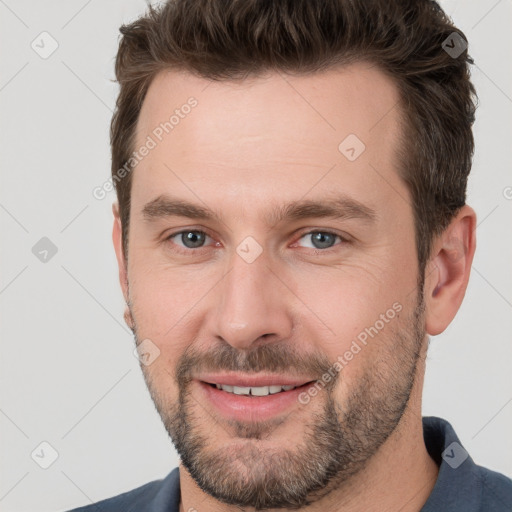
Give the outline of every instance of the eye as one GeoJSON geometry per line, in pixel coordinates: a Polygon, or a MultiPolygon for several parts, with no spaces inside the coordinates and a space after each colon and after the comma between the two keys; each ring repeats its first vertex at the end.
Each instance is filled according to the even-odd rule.
{"type": "Polygon", "coordinates": [[[206,239],[210,238],[205,232],[197,230],[185,230],[171,235],[166,239],[181,247],[185,247],[187,249],[193,249],[202,248],[206,240],[206,239]]]}
{"type": "Polygon", "coordinates": [[[307,245],[305,246],[314,249],[328,249],[334,246],[336,239],[338,239],[343,242],[347,240],[335,233],[324,231],[312,231],[301,236],[300,240],[304,239],[308,240],[309,238],[311,245],[307,245]]]}
{"type": "MultiPolygon", "coordinates": [[[[184,230],[170,235],[165,239],[175,245],[186,250],[199,249],[204,248],[208,239],[213,239],[203,231],[197,230],[184,230]]],[[[302,235],[299,240],[306,240],[306,245],[301,246],[317,250],[327,250],[343,242],[349,242],[343,237],[333,232],[316,230],[317,231],[311,231],[302,235]],[[340,243],[336,244],[338,238],[340,243]]]]}

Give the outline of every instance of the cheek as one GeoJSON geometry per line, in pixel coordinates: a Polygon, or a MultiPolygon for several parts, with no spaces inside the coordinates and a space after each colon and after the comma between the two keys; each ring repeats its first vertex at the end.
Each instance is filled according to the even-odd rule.
{"type": "Polygon", "coordinates": [[[139,335],[153,340],[166,350],[168,343],[172,340],[172,351],[186,347],[192,335],[187,332],[187,323],[194,314],[194,309],[199,303],[201,299],[211,287],[210,280],[204,273],[196,272],[192,275],[182,270],[174,268],[162,268],[157,265],[151,265],[147,262],[137,267],[135,261],[130,278],[130,296],[133,306],[133,311],[139,335]]]}
{"type": "Polygon", "coordinates": [[[195,301],[189,289],[181,290],[182,283],[180,279],[176,278],[176,273],[167,272],[158,274],[145,271],[139,275],[134,275],[130,283],[130,293],[137,330],[137,335],[141,345],[146,343],[152,359],[149,365],[143,365],[143,372],[150,381],[152,390],[160,395],[162,400],[168,400],[172,397],[177,398],[179,390],[174,378],[179,358],[195,337],[196,333],[192,332],[187,322],[195,301]]]}
{"type": "MultiPolygon", "coordinates": [[[[343,356],[347,361],[360,360],[359,354],[365,352],[369,355],[376,341],[388,339],[386,335],[397,322],[405,305],[405,301],[410,301],[409,292],[415,287],[415,276],[400,272],[391,265],[370,265],[367,260],[364,265],[347,264],[338,268],[313,268],[308,272],[302,272],[294,278],[294,292],[304,305],[300,305],[301,323],[307,332],[303,332],[301,336],[316,340],[319,349],[327,355],[332,362],[343,356]]],[[[379,350],[385,350],[387,344],[379,343],[379,350]]],[[[358,362],[350,365],[356,367],[358,362]]]]}

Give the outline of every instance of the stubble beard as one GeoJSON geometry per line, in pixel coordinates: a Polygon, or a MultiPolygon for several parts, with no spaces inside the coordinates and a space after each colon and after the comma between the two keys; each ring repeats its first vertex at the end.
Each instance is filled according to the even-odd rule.
{"type": "MultiPolygon", "coordinates": [[[[395,430],[403,415],[411,394],[425,336],[423,292],[420,288],[412,315],[395,327],[391,320],[387,333],[383,331],[371,343],[381,343],[389,349],[363,368],[354,388],[350,390],[345,404],[337,403],[334,397],[335,383],[343,378],[343,369],[331,386],[327,386],[308,404],[300,408],[312,411],[298,430],[294,449],[278,447],[274,442],[271,447],[265,440],[272,440],[272,432],[287,421],[291,422],[289,417],[262,422],[241,423],[213,417],[190,393],[189,370],[200,361],[201,356],[180,358],[175,372],[179,393],[178,399],[172,404],[153,380],[150,368],[141,366],[150,394],[186,470],[205,493],[226,504],[263,510],[274,509],[292,510],[304,507],[324,497],[333,490],[348,486],[354,477],[361,472],[380,447],[395,430]],[[216,447],[217,433],[237,441],[216,447]]],[[[255,371],[252,361],[269,362],[259,368],[269,371],[276,360],[282,363],[287,354],[279,350],[272,359],[272,345],[257,347],[268,351],[243,360],[230,345],[222,347],[231,356],[231,369],[241,371],[255,371]]],[[[317,369],[326,365],[323,359],[310,366],[317,369]]],[[[216,361],[226,361],[230,358],[219,357],[216,361]]],[[[135,326],[134,333],[138,344],[138,339],[135,326]]]]}

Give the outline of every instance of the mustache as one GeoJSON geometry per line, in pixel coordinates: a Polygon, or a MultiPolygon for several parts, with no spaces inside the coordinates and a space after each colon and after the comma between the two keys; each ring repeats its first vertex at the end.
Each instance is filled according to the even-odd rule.
{"type": "Polygon", "coordinates": [[[237,349],[226,343],[201,352],[197,347],[190,345],[179,358],[175,375],[178,385],[185,386],[199,373],[211,373],[223,371],[245,373],[256,373],[261,372],[283,374],[291,376],[309,376],[320,379],[331,368],[333,364],[326,355],[318,351],[303,353],[299,352],[296,347],[279,343],[270,343],[254,347],[249,351],[237,349]]]}

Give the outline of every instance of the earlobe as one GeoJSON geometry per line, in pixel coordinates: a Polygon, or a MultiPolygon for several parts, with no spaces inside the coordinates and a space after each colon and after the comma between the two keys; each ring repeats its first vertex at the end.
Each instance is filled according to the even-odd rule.
{"type": "Polygon", "coordinates": [[[128,326],[133,333],[134,331],[134,323],[132,315],[129,307],[128,304],[126,304],[124,314],[124,318],[125,322],[128,326]]]}
{"type": "Polygon", "coordinates": [[[473,257],[476,247],[476,238],[475,234],[476,222],[476,215],[473,209],[465,205],[443,233],[434,242],[432,256],[426,273],[425,284],[426,322],[426,329],[429,335],[437,335],[444,331],[454,318],[463,300],[469,279],[473,257]]]}

